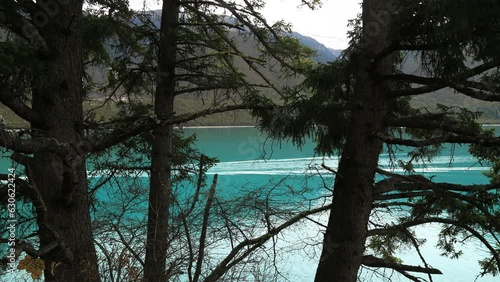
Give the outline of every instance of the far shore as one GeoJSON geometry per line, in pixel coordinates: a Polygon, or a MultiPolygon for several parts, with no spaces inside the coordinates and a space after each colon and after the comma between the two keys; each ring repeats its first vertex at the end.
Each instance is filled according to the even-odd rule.
{"type": "MultiPolygon", "coordinates": [[[[189,129],[196,129],[225,128],[254,128],[258,126],[256,125],[208,125],[206,126],[177,126],[174,128],[189,129]]],[[[482,126],[491,127],[500,127],[500,123],[490,123],[492,124],[486,123],[484,123],[480,125],[482,126]]],[[[6,128],[6,130],[11,130],[17,132],[23,130],[27,130],[30,128],[6,128]]]]}
{"type": "Polygon", "coordinates": [[[212,128],[253,128],[257,126],[253,125],[232,125],[226,126],[218,125],[215,125],[211,126],[186,126],[176,127],[179,128],[197,129],[212,128]]]}
{"type": "MultiPolygon", "coordinates": [[[[185,126],[175,127],[178,128],[184,128],[195,129],[214,128],[253,128],[258,126],[256,125],[213,125],[209,125],[207,126],[185,126]]],[[[496,127],[500,127],[500,123],[484,123],[480,125],[483,126],[487,126],[496,127]]]]}

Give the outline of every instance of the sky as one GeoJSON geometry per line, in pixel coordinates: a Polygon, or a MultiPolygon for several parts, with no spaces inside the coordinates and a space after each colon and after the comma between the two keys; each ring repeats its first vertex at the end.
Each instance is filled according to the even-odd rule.
{"type": "MultiPolygon", "coordinates": [[[[348,20],[355,18],[357,14],[361,12],[360,4],[361,0],[323,0],[323,6],[314,10],[310,10],[307,6],[299,7],[301,3],[300,0],[267,0],[265,8],[261,12],[266,18],[268,22],[272,23],[279,20],[284,20],[292,24],[292,29],[297,32],[315,39],[330,48],[337,49],[345,49],[347,46],[347,29],[348,20]]],[[[161,1],[155,0],[147,0],[147,9],[157,9],[161,8],[161,1]]],[[[142,9],[144,0],[129,0],[132,9],[142,9]]]]}

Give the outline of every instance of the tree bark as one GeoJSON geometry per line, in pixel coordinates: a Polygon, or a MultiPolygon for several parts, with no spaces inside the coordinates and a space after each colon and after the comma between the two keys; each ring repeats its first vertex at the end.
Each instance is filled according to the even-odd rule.
{"type": "MultiPolygon", "coordinates": [[[[93,242],[85,161],[85,157],[69,150],[66,155],[44,152],[34,152],[33,160],[27,167],[27,171],[37,195],[34,205],[36,209],[41,251],[57,243],[58,247],[40,256],[45,263],[45,281],[99,281],[97,258],[93,242]]],[[[73,0],[59,5],[57,11],[47,15],[46,25],[39,24],[38,31],[46,43],[46,49],[39,53],[40,63],[44,65],[44,71],[38,74],[34,83],[32,108],[40,119],[30,122],[34,134],[40,134],[61,143],[76,144],[82,140],[83,108],[82,110],[83,92],[82,79],[84,70],[81,33],[82,27],[82,1],[73,0]]]]}
{"type": "Polygon", "coordinates": [[[328,223],[324,236],[322,253],[315,277],[316,282],[332,281],[353,282],[357,280],[357,274],[362,261],[367,233],[368,221],[373,202],[373,185],[375,172],[383,144],[375,133],[383,132],[388,89],[385,83],[377,82],[374,78],[374,74],[391,74],[393,66],[390,55],[373,66],[371,62],[376,54],[388,47],[388,36],[387,31],[389,16],[387,9],[387,1],[375,0],[364,0],[363,5],[363,44],[359,49],[355,63],[358,71],[356,75],[355,100],[356,107],[352,112],[350,127],[335,180],[332,205],[328,223]],[[377,16],[382,14],[388,17],[381,21],[377,16]],[[378,29],[372,30],[376,24],[378,29]]]}
{"type": "MultiPolygon", "coordinates": [[[[166,266],[168,243],[168,225],[171,189],[172,125],[167,125],[153,130],[153,136],[151,162],[151,172],[149,202],[145,266],[144,272],[145,281],[167,281],[166,266]]],[[[157,119],[163,120],[172,118],[175,88],[175,76],[177,37],[177,29],[179,13],[179,6],[176,0],[163,0],[160,34],[159,59],[154,113],[157,119]]]]}

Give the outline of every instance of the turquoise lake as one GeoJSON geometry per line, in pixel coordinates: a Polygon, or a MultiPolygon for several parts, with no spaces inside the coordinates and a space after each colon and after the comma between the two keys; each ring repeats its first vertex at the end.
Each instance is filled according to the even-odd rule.
{"type": "MultiPolygon", "coordinates": [[[[339,159],[335,156],[323,158],[314,154],[314,143],[310,140],[299,150],[289,142],[273,142],[253,128],[184,128],[185,135],[196,134],[198,140],[196,144],[199,149],[208,156],[217,156],[221,161],[209,171],[209,175],[218,173],[220,186],[237,187],[241,185],[264,185],[273,179],[286,179],[294,186],[308,186],[308,194],[312,199],[319,194],[327,194],[326,190],[321,187],[324,181],[333,184],[333,177],[329,177],[325,170],[318,169],[327,177],[321,181],[319,177],[307,177],[303,175],[315,175],[320,164],[324,163],[330,167],[336,168],[339,159]]],[[[453,260],[440,256],[440,251],[435,246],[439,230],[436,225],[427,225],[414,230],[422,237],[428,240],[421,250],[429,264],[443,271],[443,275],[433,277],[433,281],[450,282],[467,281],[500,281],[498,277],[488,276],[477,278],[479,271],[478,261],[488,252],[478,243],[469,243],[463,246],[464,255],[457,260],[453,260]]],[[[453,149],[445,146],[441,154],[431,162],[421,166],[416,171],[438,182],[447,182],[461,184],[487,184],[488,180],[482,173],[489,168],[480,165],[468,152],[468,146],[457,146],[453,149]]],[[[318,246],[290,253],[282,262],[282,270],[292,282],[313,281],[318,258],[311,254],[320,252],[318,246]]],[[[360,281],[408,281],[397,274],[386,270],[384,279],[370,271],[361,271],[360,281]]],[[[287,235],[301,241],[312,236],[322,229],[310,224],[297,229],[287,235]]],[[[423,265],[414,251],[402,251],[400,256],[406,264],[423,265]]],[[[389,167],[389,154],[382,154],[379,163],[382,167],[389,167]]],[[[406,151],[396,152],[399,158],[408,159],[406,151]]],[[[325,223],[328,219],[324,216],[317,218],[325,223]]],[[[396,168],[395,172],[403,172],[396,168]]]]}
{"type": "MultiPolygon", "coordinates": [[[[208,171],[208,182],[212,179],[214,174],[218,174],[219,178],[217,189],[222,196],[231,197],[232,193],[239,193],[243,186],[246,190],[269,185],[279,185],[292,187],[303,192],[300,200],[314,204],[314,199],[322,195],[327,195],[329,191],[325,187],[329,188],[333,187],[333,176],[320,167],[322,163],[335,169],[338,164],[338,156],[323,157],[314,155],[314,143],[309,139],[300,150],[288,141],[280,142],[269,140],[255,128],[247,127],[212,127],[208,128],[183,128],[185,136],[195,134],[197,138],[195,145],[199,150],[208,156],[218,158],[220,162],[208,171]],[[317,176],[318,172],[322,173],[323,179],[317,176]]],[[[464,255],[456,261],[439,256],[440,252],[435,246],[438,230],[437,226],[427,225],[414,230],[422,237],[427,238],[427,243],[422,247],[422,251],[430,265],[443,271],[444,275],[434,276],[433,281],[439,282],[474,281],[479,271],[478,262],[487,252],[480,244],[470,243],[463,246],[464,255]]],[[[321,241],[321,228],[317,225],[309,222],[303,224],[284,233],[282,241],[291,244],[295,242],[310,243],[309,247],[288,252],[281,257],[279,267],[286,278],[293,282],[312,281],[315,273],[320,247],[317,243],[321,241]]],[[[489,180],[481,173],[489,168],[482,166],[470,156],[466,146],[456,146],[453,150],[449,147],[444,149],[433,161],[415,170],[439,182],[448,182],[460,184],[486,184],[489,180]],[[453,162],[449,161],[453,155],[453,162]]],[[[381,278],[375,273],[363,270],[360,275],[360,281],[408,281],[391,272],[383,273],[387,278],[381,278]]],[[[406,264],[422,264],[414,252],[404,250],[399,254],[406,264]]],[[[389,169],[389,154],[382,154],[379,162],[381,166],[389,169]]],[[[5,172],[12,163],[6,158],[1,158],[0,169],[5,172]]],[[[494,278],[490,276],[479,278],[475,281],[487,282],[500,281],[498,277],[494,278]]],[[[293,196],[284,197],[281,193],[278,199],[286,205],[293,196]]],[[[396,152],[399,158],[408,159],[406,151],[396,152]]],[[[326,215],[315,217],[315,220],[326,223],[326,215]]],[[[396,168],[394,172],[403,172],[396,168]]]]}

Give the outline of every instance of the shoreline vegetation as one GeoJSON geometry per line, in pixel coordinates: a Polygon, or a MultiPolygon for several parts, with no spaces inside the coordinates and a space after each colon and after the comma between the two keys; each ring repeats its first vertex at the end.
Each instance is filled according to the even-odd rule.
{"type": "MultiPolygon", "coordinates": [[[[181,126],[178,128],[223,128],[246,127],[256,127],[257,124],[250,115],[250,113],[239,110],[237,111],[214,115],[209,117],[203,117],[181,126]]],[[[0,116],[2,116],[6,124],[6,128],[22,130],[23,129],[28,129],[29,125],[26,121],[22,120],[9,109],[2,105],[0,105],[0,116]]],[[[110,106],[104,106],[103,108],[96,112],[96,119],[110,120],[111,117],[117,114],[117,110],[110,106]]],[[[484,126],[500,127],[500,120],[494,119],[483,119],[479,118],[479,123],[484,126]]],[[[189,107],[186,109],[178,109],[177,111],[181,113],[187,112],[191,112],[193,109],[189,107]]]]}
{"type": "MultiPolygon", "coordinates": [[[[253,127],[257,126],[257,123],[250,113],[244,110],[237,110],[237,111],[215,114],[210,116],[198,118],[183,125],[179,128],[213,128],[236,127],[253,127]]],[[[108,121],[117,116],[119,111],[117,104],[99,104],[100,100],[92,100],[84,102],[84,107],[87,112],[91,111],[95,116],[95,120],[108,121]]],[[[20,118],[8,108],[3,105],[0,105],[0,116],[2,116],[6,124],[6,128],[15,129],[29,129],[29,124],[20,118]]],[[[200,106],[193,100],[183,99],[176,108],[175,112],[182,114],[200,110],[200,106]]],[[[500,119],[496,119],[489,116],[483,118],[479,118],[478,122],[484,126],[500,126],[500,119]]]]}

